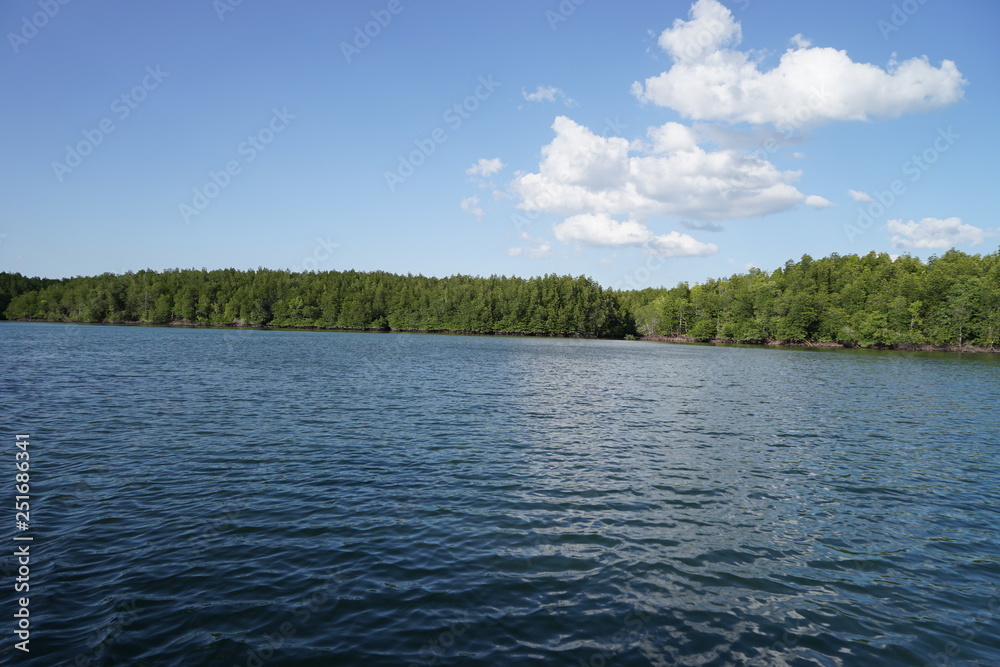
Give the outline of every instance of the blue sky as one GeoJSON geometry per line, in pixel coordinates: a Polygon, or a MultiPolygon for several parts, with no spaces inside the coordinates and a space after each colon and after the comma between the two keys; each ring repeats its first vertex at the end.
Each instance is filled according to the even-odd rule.
{"type": "Polygon", "coordinates": [[[166,268],[278,268],[490,275],[587,274],[607,286],[646,287],[723,276],[755,266],[770,270],[792,258],[875,251],[927,257],[951,247],[988,254],[1000,246],[1000,226],[991,201],[999,144],[995,118],[1000,88],[999,5],[993,2],[761,2],[757,0],[610,3],[603,0],[376,1],[276,3],[228,0],[146,3],[15,0],[0,7],[3,151],[0,155],[0,270],[55,277],[166,268]]]}

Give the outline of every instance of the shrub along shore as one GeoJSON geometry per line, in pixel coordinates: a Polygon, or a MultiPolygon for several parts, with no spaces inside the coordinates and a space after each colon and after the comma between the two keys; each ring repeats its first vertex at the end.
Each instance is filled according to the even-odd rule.
{"type": "Polygon", "coordinates": [[[952,250],[925,262],[907,255],[893,258],[886,254],[831,256],[816,260],[806,255],[768,273],[758,269],[698,284],[624,291],[604,289],[591,278],[550,275],[531,278],[454,276],[441,278],[374,272],[340,271],[299,273],[277,270],[152,270],[53,280],[0,272],[0,311],[7,319],[97,323],[431,332],[608,338],[640,338],[650,340],[930,350],[1000,351],[1000,251],[982,256],[952,250]]]}

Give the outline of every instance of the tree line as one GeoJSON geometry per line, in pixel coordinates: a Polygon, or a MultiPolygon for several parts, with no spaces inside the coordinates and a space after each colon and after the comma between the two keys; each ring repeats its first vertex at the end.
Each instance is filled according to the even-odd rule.
{"type": "Polygon", "coordinates": [[[1000,345],[1000,250],[984,257],[953,250],[924,262],[907,254],[894,259],[887,254],[833,255],[814,261],[808,254],[769,273],[756,269],[724,279],[711,279],[691,287],[684,283],[670,289],[650,289],[619,294],[622,305],[628,309],[639,332],[646,335],[685,336],[698,340],[723,339],[740,342],[787,341],[815,341],[867,346],[933,345],[946,346],[975,345],[989,347],[1000,345]]]}
{"type": "Polygon", "coordinates": [[[873,252],[863,256],[834,254],[816,261],[806,254],[769,273],[758,269],[693,285],[626,291],[606,290],[590,278],[550,275],[531,278],[454,276],[441,278],[373,272],[341,271],[295,273],[277,270],[193,270],[143,271],[54,280],[0,273],[0,305],[6,305],[6,318],[78,322],[167,324],[173,322],[213,325],[300,327],[356,330],[453,331],[480,333],[606,337],[656,336],[741,342],[789,341],[825,341],[851,345],[897,346],[918,344],[1000,346],[1000,251],[983,256],[952,250],[924,261],[907,255],[894,258],[873,252]]]}
{"type": "Polygon", "coordinates": [[[454,331],[484,333],[619,337],[632,333],[629,319],[621,310],[617,297],[589,278],[549,275],[527,279],[501,276],[433,278],[377,272],[336,271],[299,273],[263,269],[243,271],[227,269],[150,271],[71,278],[15,296],[6,310],[6,318],[111,323],[140,322],[158,324],[178,322],[213,325],[303,327],[356,330],[454,331]]]}

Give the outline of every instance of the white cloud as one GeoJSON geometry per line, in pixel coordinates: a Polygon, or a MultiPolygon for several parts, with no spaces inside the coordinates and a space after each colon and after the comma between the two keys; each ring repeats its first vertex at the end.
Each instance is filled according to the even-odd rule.
{"type": "Polygon", "coordinates": [[[527,102],[555,102],[560,99],[566,106],[572,107],[576,106],[576,102],[567,96],[564,91],[556,87],[539,85],[534,92],[529,92],[522,90],[522,95],[527,102]]]}
{"type": "Polygon", "coordinates": [[[691,7],[689,21],[678,20],[659,37],[659,44],[673,59],[672,67],[659,75],[633,84],[632,91],[639,100],[675,109],[685,118],[759,124],[773,123],[780,129],[794,129],[829,121],[863,120],[898,117],[906,113],[942,108],[962,98],[965,80],[953,62],[945,59],[937,69],[924,58],[913,58],[900,63],[890,62],[886,70],[871,64],[853,62],[844,51],[826,47],[811,47],[799,34],[793,40],[797,46],[786,51],[775,68],[762,72],[752,54],[733,49],[742,39],[741,26],[718,0],[698,0],[691,7]]]}
{"type": "Polygon", "coordinates": [[[555,238],[564,243],[580,243],[597,246],[630,245],[640,245],[652,239],[652,232],[643,224],[632,219],[621,222],[616,221],[606,214],[580,214],[569,218],[554,226],[555,238]]]}
{"type": "Polygon", "coordinates": [[[735,219],[769,214],[790,209],[807,198],[791,184],[801,173],[796,171],[779,171],[772,163],[745,151],[731,149],[708,152],[696,144],[689,129],[675,122],[648,131],[653,146],[619,137],[601,137],[566,117],[556,117],[552,126],[557,135],[542,151],[543,157],[537,173],[518,173],[511,185],[512,192],[521,198],[518,208],[568,215],[583,213],[618,215],[671,215],[702,220],[735,219]]]}
{"type": "Polygon", "coordinates": [[[500,158],[487,159],[481,157],[477,162],[466,170],[466,173],[470,175],[476,175],[484,177],[488,177],[495,174],[501,170],[506,166],[500,158]]]}
{"type": "Polygon", "coordinates": [[[695,133],[691,128],[676,122],[668,122],[662,126],[650,128],[648,134],[653,142],[653,153],[666,153],[680,151],[689,151],[697,149],[697,141],[695,133]]]}
{"type": "Polygon", "coordinates": [[[641,246],[648,252],[655,255],[672,257],[701,256],[715,254],[719,248],[714,244],[700,242],[688,235],[673,231],[665,235],[655,235],[646,225],[633,219],[618,221],[606,214],[580,214],[569,218],[555,225],[553,229],[557,240],[566,243],[577,243],[585,245],[602,247],[613,246],[641,246]]]}
{"type": "Polygon", "coordinates": [[[812,43],[809,39],[805,38],[800,32],[791,38],[790,42],[794,47],[802,49],[811,47],[812,43]]]}
{"type": "Polygon", "coordinates": [[[522,246],[508,247],[508,255],[514,257],[524,257],[532,259],[543,259],[552,255],[552,248],[551,243],[542,239],[535,239],[529,236],[524,237],[540,244],[536,247],[522,246]]]}
{"type": "Polygon", "coordinates": [[[671,257],[705,256],[717,253],[719,248],[714,244],[699,242],[687,234],[683,234],[672,230],[669,234],[656,236],[647,244],[646,248],[652,255],[671,257]]]}
{"type": "Polygon", "coordinates": [[[817,209],[824,209],[833,206],[832,202],[821,196],[817,195],[808,195],[805,200],[806,205],[810,206],[817,209]]]}
{"type": "Polygon", "coordinates": [[[859,202],[870,202],[874,201],[872,197],[866,192],[848,189],[848,194],[854,201],[859,202]]]}
{"type": "Polygon", "coordinates": [[[678,61],[698,62],[709,54],[719,51],[730,45],[737,46],[742,40],[740,24],[734,20],[730,11],[720,3],[713,0],[699,0],[691,6],[689,14],[691,20],[675,19],[672,27],[663,31],[658,40],[659,46],[678,61]]]}
{"type": "Polygon", "coordinates": [[[887,230],[894,235],[891,240],[895,247],[909,249],[948,249],[961,245],[977,245],[985,240],[987,232],[980,228],[962,223],[960,218],[952,217],[947,219],[925,218],[918,222],[898,220],[887,221],[887,230]]]}
{"type": "Polygon", "coordinates": [[[529,93],[523,90],[522,93],[524,99],[530,102],[543,102],[541,101],[554,102],[556,99],[556,94],[561,91],[555,87],[539,85],[534,93],[529,93]]]}
{"type": "Polygon", "coordinates": [[[480,199],[476,196],[470,196],[472,197],[467,197],[461,200],[460,205],[462,210],[476,216],[480,221],[484,215],[484,211],[480,206],[480,199]]]}

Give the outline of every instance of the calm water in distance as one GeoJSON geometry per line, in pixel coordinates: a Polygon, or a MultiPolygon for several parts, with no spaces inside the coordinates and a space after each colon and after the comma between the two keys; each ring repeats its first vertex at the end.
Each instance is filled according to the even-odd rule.
{"type": "MultiPolygon", "coordinates": [[[[1000,357],[834,350],[731,348],[618,341],[0,323],[0,405],[5,413],[0,476],[12,488],[15,432],[32,435],[31,654],[13,651],[13,547],[3,549],[2,663],[36,665],[660,665],[998,665],[1000,649],[1000,357]]],[[[15,533],[11,506],[4,527],[9,546],[15,533]]]]}

